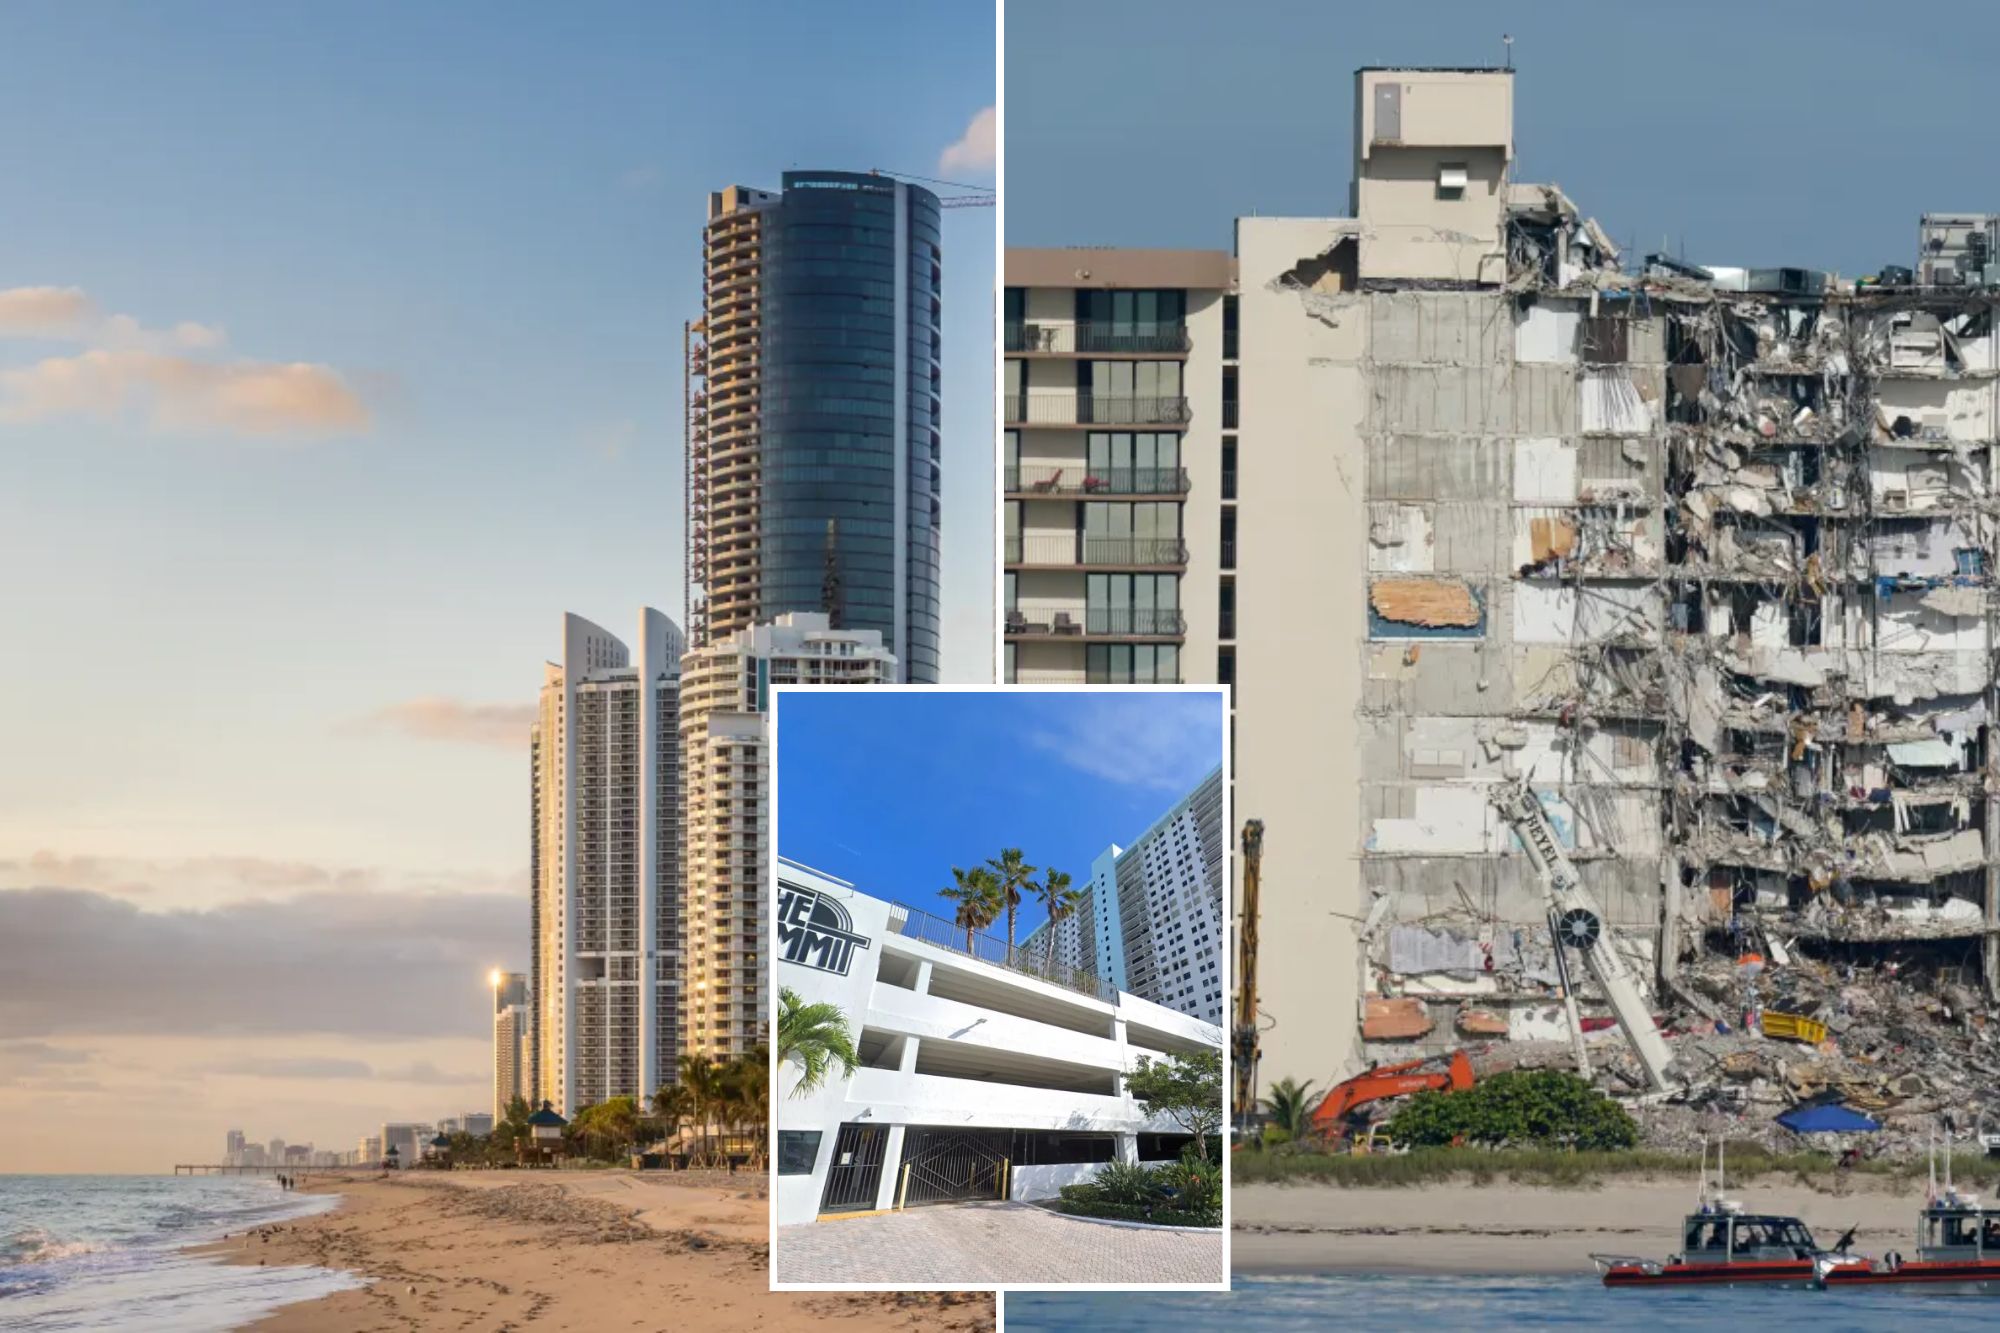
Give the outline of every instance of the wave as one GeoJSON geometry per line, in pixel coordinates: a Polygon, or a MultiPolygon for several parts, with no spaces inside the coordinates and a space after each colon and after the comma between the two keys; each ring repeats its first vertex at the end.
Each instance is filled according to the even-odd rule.
{"type": "Polygon", "coordinates": [[[94,1252],[103,1247],[89,1242],[63,1239],[38,1227],[27,1227],[0,1237],[0,1268],[21,1266],[27,1264],[44,1263],[94,1252]]]}

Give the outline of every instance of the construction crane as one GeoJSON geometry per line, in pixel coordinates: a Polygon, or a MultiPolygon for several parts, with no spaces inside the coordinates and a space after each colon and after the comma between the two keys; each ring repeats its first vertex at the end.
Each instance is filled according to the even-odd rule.
{"type": "Polygon", "coordinates": [[[939,204],[943,208],[995,207],[997,200],[991,188],[891,171],[879,168],[870,168],[870,174],[891,179],[917,183],[929,186],[942,186],[969,192],[961,195],[939,195],[939,204]]]}
{"type": "Polygon", "coordinates": [[[1514,778],[1489,787],[1488,799],[1512,827],[1541,880],[1580,1074],[1590,1076],[1564,945],[1579,951],[1610,1004],[1617,1022],[1638,1059],[1654,1092],[1667,1092],[1672,1086],[1667,1075],[1673,1056],[1657,1027],[1596,900],[1586,889],[1556,835],[1541,802],[1525,782],[1514,778]]]}
{"type": "Polygon", "coordinates": [[[1232,1114],[1239,1136],[1247,1134],[1255,1111],[1257,1096],[1257,1066],[1261,1051],[1257,1023],[1257,959],[1262,837],[1264,828],[1262,820],[1248,820],[1242,830],[1242,887],[1238,932],[1237,987],[1232,1034],[1232,1114]]]}

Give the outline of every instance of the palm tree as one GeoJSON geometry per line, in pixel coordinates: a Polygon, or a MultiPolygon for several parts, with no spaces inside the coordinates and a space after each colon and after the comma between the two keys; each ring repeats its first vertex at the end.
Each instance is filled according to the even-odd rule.
{"type": "Polygon", "coordinates": [[[1025,863],[1022,848],[1005,848],[998,858],[988,860],[987,865],[997,876],[1006,914],[1008,951],[1007,961],[1011,966],[1014,956],[1017,911],[1022,901],[1022,890],[1033,892],[1040,890],[1033,877],[1038,868],[1025,863]]]}
{"type": "Polygon", "coordinates": [[[1272,1122],[1284,1130],[1293,1141],[1303,1140],[1310,1132],[1310,1110],[1315,1100],[1311,1096],[1312,1080],[1301,1082],[1289,1077],[1275,1081],[1263,1102],[1272,1122]]]}
{"type": "Polygon", "coordinates": [[[966,930],[966,953],[975,955],[973,939],[975,931],[982,930],[998,916],[1002,907],[1001,881],[989,870],[980,866],[968,871],[953,867],[952,872],[956,883],[954,888],[940,890],[940,895],[958,903],[954,923],[966,930]]]}
{"type": "MultiPolygon", "coordinates": [[[[768,1104],[768,1050],[761,1045],[723,1065],[721,1076],[723,1111],[732,1129],[732,1138],[740,1138],[743,1127],[761,1128],[768,1104]]],[[[761,1140],[760,1136],[753,1141],[751,1152],[753,1162],[762,1162],[761,1140]]]]}
{"type": "Polygon", "coordinates": [[[709,1130],[720,1110],[723,1094],[720,1070],[707,1054],[691,1053],[680,1056],[680,1082],[689,1092],[696,1121],[701,1126],[700,1143],[696,1156],[700,1164],[710,1164],[711,1141],[709,1130]]]}
{"type": "Polygon", "coordinates": [[[1045,929],[1044,976],[1051,975],[1053,970],[1053,951],[1057,925],[1075,912],[1083,901],[1082,892],[1070,889],[1071,875],[1052,868],[1046,871],[1043,882],[1031,886],[1048,913],[1048,924],[1045,929]]]}
{"type": "Polygon", "coordinates": [[[676,1084],[663,1086],[654,1094],[652,1101],[654,1113],[664,1122],[664,1140],[670,1143],[677,1135],[683,1122],[693,1114],[693,1098],[688,1088],[676,1084]]]}
{"type": "Polygon", "coordinates": [[[790,1094],[795,1097],[807,1095],[820,1088],[834,1063],[840,1066],[843,1080],[860,1066],[847,1020],[841,1009],[830,1003],[806,1004],[796,992],[781,987],[777,1035],[778,1062],[797,1064],[802,1075],[790,1094]]]}

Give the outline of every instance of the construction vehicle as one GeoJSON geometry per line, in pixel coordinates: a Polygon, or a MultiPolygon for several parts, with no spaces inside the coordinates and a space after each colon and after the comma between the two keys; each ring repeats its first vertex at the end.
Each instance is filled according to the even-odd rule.
{"type": "Polygon", "coordinates": [[[1472,1088],[1476,1077],[1469,1057],[1462,1051],[1373,1068],[1334,1086],[1315,1106],[1311,1119],[1313,1135],[1339,1143],[1349,1135],[1348,1119],[1355,1111],[1372,1102],[1425,1090],[1456,1092],[1472,1088]]]}
{"type": "Polygon", "coordinates": [[[1239,1138],[1247,1137],[1257,1104],[1257,1068],[1261,1051],[1257,1023],[1257,951],[1263,821],[1249,820],[1242,829],[1242,887],[1238,933],[1237,987],[1232,1034],[1232,1118],[1239,1138]]]}
{"type": "Polygon", "coordinates": [[[1653,1018],[1596,900],[1585,887],[1559,841],[1540,800],[1526,783],[1514,778],[1489,787],[1488,799],[1510,824],[1542,882],[1557,964],[1581,1076],[1590,1076],[1566,950],[1577,949],[1604,994],[1654,1093],[1670,1091],[1669,1068],[1673,1057],[1653,1018]]]}

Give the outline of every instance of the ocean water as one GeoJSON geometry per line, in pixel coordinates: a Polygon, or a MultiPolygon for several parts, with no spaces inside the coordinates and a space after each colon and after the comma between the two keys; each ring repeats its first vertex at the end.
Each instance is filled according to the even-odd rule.
{"type": "Polygon", "coordinates": [[[313,1267],[243,1267],[182,1255],[178,1249],[257,1226],[304,1217],[336,1206],[336,1196],[283,1192],[269,1179],[244,1177],[0,1176],[0,1330],[161,1330],[165,1333],[204,1333],[237,1328],[285,1304],[364,1285],[352,1275],[313,1267]]]}
{"type": "Polygon", "coordinates": [[[1992,1329],[2000,1325],[2000,1296],[1952,1295],[1936,1292],[1839,1293],[1743,1289],[1654,1291],[1604,1289],[1593,1273],[1571,1278],[1445,1277],[1356,1275],[1237,1277],[1229,1293],[1017,1293],[1006,1296],[1007,1333],[1051,1333],[1087,1328],[1094,1333],[1171,1333],[1175,1330],[1227,1329],[1231,1333],[1319,1333],[1326,1329],[1443,1331],[1637,1328],[1712,1333],[1727,1327],[1770,1329],[1807,1325],[1816,1333],[1872,1333],[1920,1326],[1925,1330],[1992,1329]]]}

